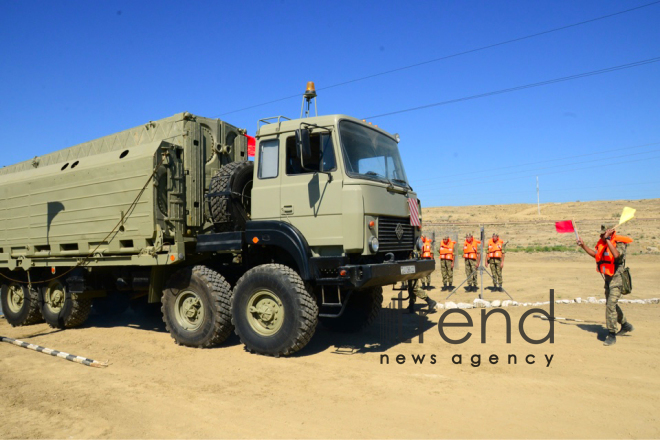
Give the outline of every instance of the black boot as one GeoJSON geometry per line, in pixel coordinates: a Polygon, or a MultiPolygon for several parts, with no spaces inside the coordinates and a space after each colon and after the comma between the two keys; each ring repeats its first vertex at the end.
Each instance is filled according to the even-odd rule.
{"type": "Polygon", "coordinates": [[[407,307],[407,312],[412,314],[413,312],[414,314],[414,304],[415,304],[414,302],[410,302],[408,308],[407,307]]]}
{"type": "Polygon", "coordinates": [[[429,296],[428,298],[427,296],[426,301],[428,305],[429,313],[434,313],[436,312],[437,302],[432,299],[429,296]]]}
{"type": "Polygon", "coordinates": [[[605,346],[610,346],[615,344],[616,342],[616,337],[615,333],[608,333],[608,334],[603,344],[605,346]]]}
{"type": "Polygon", "coordinates": [[[627,323],[623,324],[620,330],[620,331],[616,334],[620,336],[625,335],[633,331],[634,329],[634,327],[629,322],[625,322],[627,323]]]}

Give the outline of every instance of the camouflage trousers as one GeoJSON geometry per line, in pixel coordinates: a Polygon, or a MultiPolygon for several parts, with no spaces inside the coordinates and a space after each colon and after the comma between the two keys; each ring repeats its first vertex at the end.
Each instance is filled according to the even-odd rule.
{"type": "Polygon", "coordinates": [[[430,274],[421,279],[422,285],[423,286],[430,286],[431,284],[431,274],[430,274]]]}
{"type": "Polygon", "coordinates": [[[442,259],[441,261],[440,259],[441,271],[444,286],[445,285],[452,285],[453,281],[453,270],[452,266],[453,260],[442,259]]]}
{"type": "Polygon", "coordinates": [[[408,281],[408,288],[410,303],[413,304],[416,302],[416,297],[417,297],[425,301],[428,297],[427,293],[420,288],[420,280],[418,279],[408,281]]]}
{"type": "Polygon", "coordinates": [[[498,258],[490,258],[489,262],[494,285],[497,287],[502,285],[502,275],[501,260],[498,258]]]}
{"type": "Polygon", "coordinates": [[[477,269],[478,265],[476,260],[469,259],[465,259],[465,269],[467,278],[467,282],[468,286],[472,286],[476,287],[478,286],[477,277],[477,269]]]}
{"type": "Polygon", "coordinates": [[[617,323],[624,325],[627,321],[622,309],[619,307],[618,302],[622,294],[622,281],[621,274],[617,272],[613,277],[605,276],[605,283],[606,311],[606,318],[607,328],[610,333],[617,333],[617,323]]]}

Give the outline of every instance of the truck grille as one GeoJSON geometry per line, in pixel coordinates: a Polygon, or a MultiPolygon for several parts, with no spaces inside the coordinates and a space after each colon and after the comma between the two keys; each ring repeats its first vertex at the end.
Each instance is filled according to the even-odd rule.
{"type": "Polygon", "coordinates": [[[379,217],[378,222],[378,238],[380,245],[379,252],[406,251],[412,251],[415,243],[415,238],[414,229],[408,217],[379,217]],[[397,234],[397,228],[401,235],[400,240],[397,234]]]}

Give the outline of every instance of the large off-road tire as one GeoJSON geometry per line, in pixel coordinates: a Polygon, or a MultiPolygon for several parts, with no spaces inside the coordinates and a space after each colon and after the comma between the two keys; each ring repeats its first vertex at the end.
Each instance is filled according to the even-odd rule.
{"type": "Polygon", "coordinates": [[[245,273],[236,284],[232,298],[232,320],[235,330],[241,341],[250,352],[277,357],[294,353],[303,348],[313,336],[318,322],[318,307],[312,294],[298,274],[287,266],[276,264],[266,264],[254,268],[245,273]]]}
{"type": "Polygon", "coordinates": [[[253,181],[254,163],[249,161],[231,162],[221,167],[211,180],[209,194],[226,193],[222,195],[212,196],[209,202],[212,220],[218,232],[235,231],[245,230],[246,219],[250,217],[251,205],[251,194],[253,181]]]}
{"type": "Polygon", "coordinates": [[[13,282],[7,285],[3,284],[0,289],[0,302],[3,313],[8,322],[13,326],[21,326],[34,324],[43,321],[39,305],[39,299],[38,290],[30,289],[25,285],[13,282]]]}
{"type": "Polygon", "coordinates": [[[225,341],[233,329],[230,312],[231,286],[220,273],[206,266],[199,265],[182,269],[175,273],[168,281],[163,292],[162,303],[163,320],[167,329],[177,344],[192,347],[203,348],[215,346],[225,341]]]}
{"type": "Polygon", "coordinates": [[[44,288],[41,308],[41,312],[46,323],[51,327],[60,329],[77,327],[83,324],[87,319],[91,311],[92,299],[79,299],[76,295],[68,293],[65,285],[60,280],[53,280],[44,288]]]}
{"type": "Polygon", "coordinates": [[[363,290],[353,292],[349,299],[343,314],[337,318],[322,317],[320,320],[323,326],[332,331],[344,332],[348,333],[360,331],[373,324],[380,312],[382,307],[383,296],[381,287],[374,287],[363,290]]]}

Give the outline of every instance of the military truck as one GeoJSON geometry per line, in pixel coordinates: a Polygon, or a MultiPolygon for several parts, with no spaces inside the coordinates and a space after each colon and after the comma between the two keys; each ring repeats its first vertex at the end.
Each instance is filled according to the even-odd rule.
{"type": "Polygon", "coordinates": [[[398,136],[346,115],[306,117],[292,120],[281,116],[259,120],[254,161],[248,159],[246,131],[219,120],[182,113],[0,169],[0,256],[1,306],[9,323],[16,326],[44,321],[56,329],[80,326],[88,317],[94,300],[146,297],[149,303],[160,303],[164,322],[174,341],[183,346],[208,347],[222,343],[234,330],[249,351],[272,356],[289,355],[303,348],[313,335],[319,321],[330,330],[357,331],[372,323],[382,306],[382,286],[427,275],[434,269],[434,262],[412,257],[415,247],[420,248],[419,201],[409,185],[398,150],[398,136]]]}

